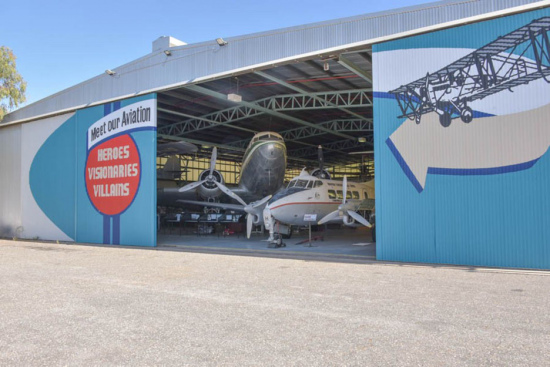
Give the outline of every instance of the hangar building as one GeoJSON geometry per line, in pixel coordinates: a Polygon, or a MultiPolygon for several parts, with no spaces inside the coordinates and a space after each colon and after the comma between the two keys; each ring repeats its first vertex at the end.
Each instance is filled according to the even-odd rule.
{"type": "Polygon", "coordinates": [[[550,139],[550,1],[508,0],[452,0],[241,36],[188,44],[166,36],[154,41],[152,53],[6,115],[0,127],[0,236],[97,243],[157,246],[157,168],[166,162],[157,159],[157,144],[183,140],[201,147],[196,155],[207,162],[211,146],[218,146],[220,159],[229,163],[240,160],[253,134],[263,131],[276,131],[285,139],[290,170],[316,163],[317,145],[323,146],[327,166],[340,167],[342,176],[346,166],[352,166],[358,176],[372,174],[371,155],[350,153],[374,151],[374,173],[376,188],[377,258],[382,260],[550,269],[550,190],[550,157],[546,154],[550,139]]]}

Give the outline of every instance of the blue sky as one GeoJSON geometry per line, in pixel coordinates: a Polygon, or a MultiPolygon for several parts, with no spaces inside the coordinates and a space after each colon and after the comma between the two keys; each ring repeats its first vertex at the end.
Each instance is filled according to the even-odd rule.
{"type": "Polygon", "coordinates": [[[151,52],[151,42],[163,35],[175,37],[187,43],[194,43],[211,40],[220,37],[228,37],[379,11],[426,3],[428,0],[396,0],[376,1],[352,0],[339,2],[323,0],[281,0],[273,1],[251,0],[232,0],[174,1],[170,0],[144,1],[110,0],[82,1],[35,1],[21,0],[6,2],[2,6],[3,18],[0,24],[0,44],[11,48],[17,56],[18,71],[28,83],[27,104],[31,103],[100,74],[107,69],[111,69],[136,59],[151,52]]]}

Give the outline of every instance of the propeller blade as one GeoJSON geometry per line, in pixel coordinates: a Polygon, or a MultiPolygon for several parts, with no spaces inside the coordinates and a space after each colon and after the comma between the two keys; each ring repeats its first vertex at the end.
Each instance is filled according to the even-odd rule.
{"type": "MultiPolygon", "coordinates": [[[[322,147],[320,144],[318,147],[318,153],[319,169],[322,176],[324,169],[324,160],[322,147]]],[[[320,178],[325,178],[323,177],[322,177],[320,178]]]]}
{"type": "Polygon", "coordinates": [[[373,227],[372,226],[367,220],[357,213],[351,210],[348,210],[347,213],[349,215],[353,218],[358,222],[369,228],[373,227]]]}
{"type": "Polygon", "coordinates": [[[347,192],[347,176],[344,176],[343,179],[343,199],[342,204],[344,205],[346,204],[347,192]]]}
{"type": "Polygon", "coordinates": [[[251,235],[254,218],[253,214],[247,214],[247,238],[249,239],[251,235]]]}
{"type": "MultiPolygon", "coordinates": [[[[269,195],[260,200],[252,203],[250,204],[252,208],[256,209],[257,208],[262,206],[267,203],[272,196],[273,195],[269,195]]],[[[263,209],[262,210],[263,212],[263,209]]]]}
{"type": "Polygon", "coordinates": [[[179,192],[182,192],[189,191],[203,184],[206,180],[201,180],[203,181],[199,181],[188,184],[178,189],[179,192]]]}
{"type": "Polygon", "coordinates": [[[336,210],[328,214],[320,220],[318,222],[319,225],[323,224],[339,217],[339,210],[336,210]]]}
{"type": "Polygon", "coordinates": [[[212,176],[214,171],[217,157],[217,149],[215,146],[212,151],[212,153],[210,165],[210,176],[212,176]]]}
{"type": "Polygon", "coordinates": [[[233,198],[243,205],[247,207],[247,203],[236,194],[233,192],[228,188],[222,184],[216,181],[213,182],[224,192],[224,193],[233,198]]]}

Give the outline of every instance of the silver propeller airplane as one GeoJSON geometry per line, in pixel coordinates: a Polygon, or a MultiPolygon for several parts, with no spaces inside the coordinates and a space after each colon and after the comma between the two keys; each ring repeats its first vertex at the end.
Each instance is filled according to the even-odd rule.
{"type": "Polygon", "coordinates": [[[199,180],[179,188],[169,188],[159,189],[157,201],[159,205],[171,206],[188,204],[246,211],[249,215],[249,220],[261,221],[263,209],[271,196],[275,192],[282,186],[286,167],[286,146],[283,139],[279,134],[272,132],[260,132],[253,137],[244,154],[240,177],[237,187],[228,188],[221,173],[214,169],[217,157],[217,150],[214,146],[209,169],[202,172],[199,176],[199,180]],[[220,198],[224,193],[241,204],[210,202],[211,200],[220,198]],[[197,196],[206,201],[197,201],[197,196]]]}

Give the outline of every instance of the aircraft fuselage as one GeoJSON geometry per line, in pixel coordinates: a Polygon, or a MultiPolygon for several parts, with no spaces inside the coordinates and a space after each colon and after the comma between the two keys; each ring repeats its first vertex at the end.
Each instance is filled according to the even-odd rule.
{"type": "Polygon", "coordinates": [[[255,198],[262,198],[277,191],[282,186],[286,168],[286,147],[281,137],[277,134],[270,133],[270,136],[262,140],[255,140],[259,134],[250,143],[245,153],[243,160],[242,169],[240,175],[239,188],[249,195],[255,198]]]}
{"type": "MultiPolygon", "coordinates": [[[[321,179],[311,176],[300,176],[290,182],[288,187],[278,192],[268,203],[264,212],[264,221],[268,223],[266,216],[271,215],[276,221],[290,225],[306,225],[309,223],[303,219],[306,214],[317,215],[317,221],[333,211],[337,210],[343,199],[343,189],[341,181],[321,179]]],[[[347,202],[355,206],[354,211],[358,208],[365,199],[374,199],[374,191],[373,187],[366,183],[357,183],[349,182],[347,186],[347,202]]]]}

